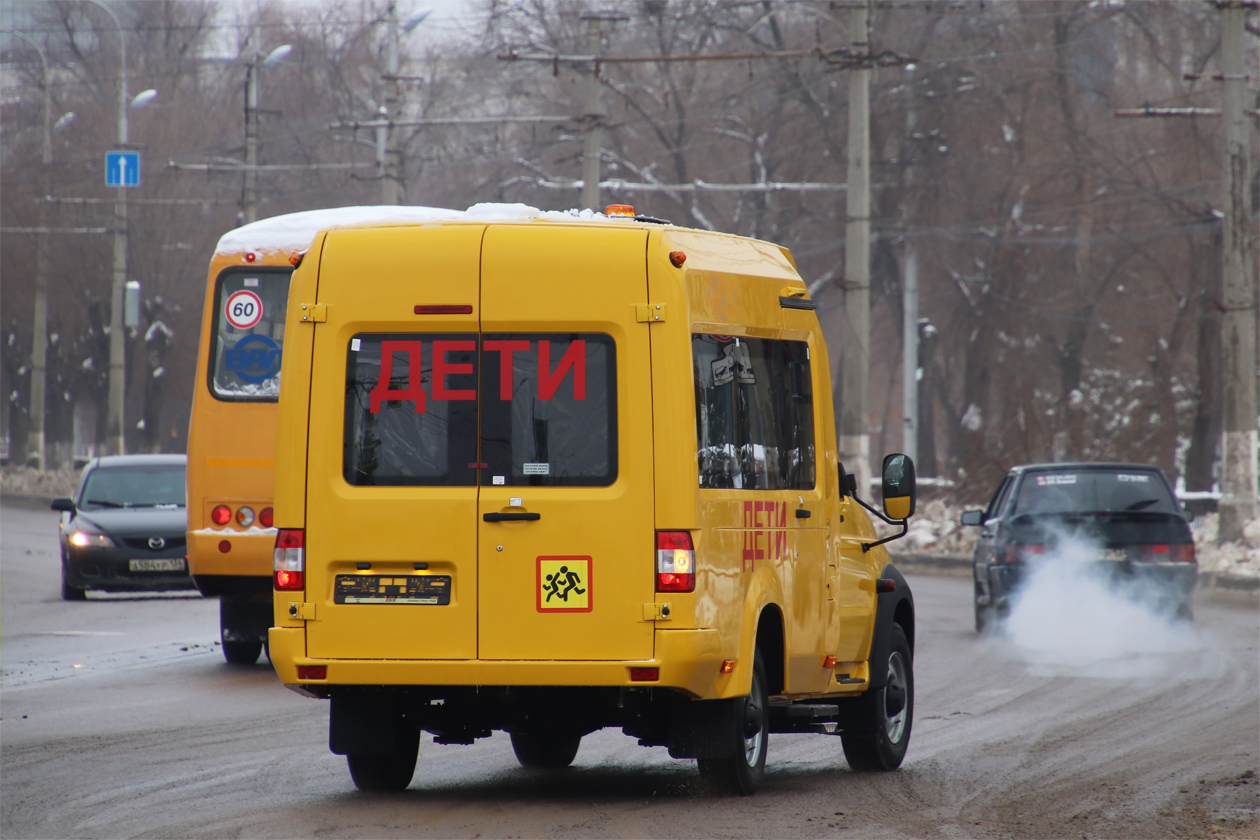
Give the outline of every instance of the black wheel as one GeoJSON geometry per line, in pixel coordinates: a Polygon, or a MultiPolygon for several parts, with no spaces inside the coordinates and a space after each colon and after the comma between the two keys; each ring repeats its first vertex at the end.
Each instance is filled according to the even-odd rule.
{"type": "Polygon", "coordinates": [[[987,631],[990,625],[990,612],[987,606],[980,604],[978,600],[973,601],[974,609],[975,631],[978,633],[983,633],[987,631]]]}
{"type": "Polygon", "coordinates": [[[231,641],[223,640],[222,645],[224,657],[229,664],[236,665],[252,665],[256,663],[263,647],[262,643],[257,641],[231,641]]]}
{"type": "Polygon", "coordinates": [[[897,769],[903,761],[908,745],[912,726],[914,693],[913,684],[912,656],[908,641],[900,625],[893,624],[891,630],[891,643],[888,661],[888,677],[885,687],[875,692],[869,692],[858,716],[867,719],[852,721],[851,731],[842,731],[841,736],[845,756],[851,768],[857,771],[888,771],[897,769]]]}
{"type": "Polygon", "coordinates": [[[67,580],[67,574],[64,559],[61,571],[61,596],[64,601],[81,601],[86,600],[86,590],[77,588],[70,586],[67,580]]]}
{"type": "Polygon", "coordinates": [[[419,750],[420,732],[404,726],[405,733],[392,752],[380,754],[347,754],[349,771],[357,788],[364,791],[393,792],[405,790],[409,785],[414,774],[419,750]]]}
{"type": "Polygon", "coordinates": [[[767,682],[762,657],[759,651],[755,654],[750,695],[733,699],[729,735],[733,754],[723,759],[698,759],[700,775],[710,782],[732,793],[746,796],[755,793],[764,780],[766,756],[768,745],[768,709],[767,682]]]}
{"type": "Polygon", "coordinates": [[[528,768],[541,768],[556,769],[568,767],[573,761],[578,751],[581,741],[581,736],[571,736],[526,731],[511,733],[512,746],[520,764],[528,768]]]}
{"type": "Polygon", "coordinates": [[[1175,613],[1175,617],[1180,621],[1189,622],[1193,622],[1193,607],[1191,601],[1184,601],[1177,606],[1175,613]]]}

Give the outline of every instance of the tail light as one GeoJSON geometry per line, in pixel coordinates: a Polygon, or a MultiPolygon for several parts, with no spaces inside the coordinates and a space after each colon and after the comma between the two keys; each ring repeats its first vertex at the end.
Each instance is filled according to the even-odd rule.
{"type": "Polygon", "coordinates": [[[1188,544],[1153,544],[1141,546],[1140,556],[1142,561],[1149,562],[1196,562],[1195,546],[1192,542],[1188,544]]]}
{"type": "Polygon", "coordinates": [[[691,592],[695,590],[695,553],[690,533],[685,531],[659,531],[657,535],[657,577],[656,592],[691,592]]]}
{"type": "Polygon", "coordinates": [[[240,526],[248,528],[255,522],[255,514],[252,508],[248,506],[242,506],[236,511],[235,520],[240,526]]]}
{"type": "Polygon", "coordinates": [[[264,528],[269,528],[273,527],[273,508],[267,507],[261,510],[258,515],[258,521],[260,526],[264,528]]]}
{"type": "Polygon", "coordinates": [[[1044,554],[1044,545],[1038,544],[1022,544],[1007,542],[997,554],[998,561],[1008,564],[1016,564],[1030,560],[1037,556],[1044,554]]]}
{"type": "Polygon", "coordinates": [[[304,586],[304,531],[300,529],[280,529],[277,534],[274,552],[274,589],[283,591],[302,590],[304,586]]]}
{"type": "Polygon", "coordinates": [[[225,505],[219,505],[212,509],[210,516],[212,521],[215,525],[222,526],[227,525],[231,520],[232,516],[231,509],[225,505]]]}

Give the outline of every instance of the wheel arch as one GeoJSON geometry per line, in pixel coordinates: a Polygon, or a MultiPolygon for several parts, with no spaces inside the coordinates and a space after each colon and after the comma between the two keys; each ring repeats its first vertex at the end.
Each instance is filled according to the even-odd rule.
{"type": "Polygon", "coordinates": [[[915,634],[915,613],[911,588],[893,564],[886,564],[881,573],[881,578],[893,581],[895,585],[891,591],[879,592],[869,657],[870,681],[868,690],[880,690],[886,685],[888,661],[891,643],[891,630],[894,623],[900,626],[905,634],[912,654],[914,650],[915,634]]]}
{"type": "Polygon", "coordinates": [[[752,656],[759,650],[762,656],[767,678],[767,695],[782,694],[786,679],[785,636],[782,613],[777,604],[771,603],[763,608],[758,618],[757,629],[752,656]]]}

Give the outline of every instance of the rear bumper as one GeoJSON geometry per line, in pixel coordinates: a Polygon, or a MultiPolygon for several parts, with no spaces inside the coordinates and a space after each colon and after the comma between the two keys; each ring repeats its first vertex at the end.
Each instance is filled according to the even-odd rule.
{"type": "Polygon", "coordinates": [[[210,528],[187,532],[187,546],[190,573],[196,578],[207,576],[238,577],[242,576],[270,578],[272,574],[276,529],[252,528],[244,532],[227,527],[220,529],[210,528]]]}
{"type": "Polygon", "coordinates": [[[645,661],[503,661],[481,660],[382,660],[312,659],[305,656],[305,628],[272,627],[269,632],[269,656],[283,684],[303,693],[321,697],[323,688],[333,685],[414,686],[552,686],[670,688],[694,698],[715,699],[738,694],[731,675],[719,675],[721,656],[718,631],[708,629],[656,631],[656,657],[645,661]],[[321,680],[298,680],[298,666],[326,665],[328,678],[321,680]],[[630,669],[659,668],[659,679],[652,681],[632,681],[630,669]]]}
{"type": "MultiPolygon", "coordinates": [[[[1194,562],[1100,562],[1087,567],[1094,579],[1102,581],[1121,595],[1161,609],[1176,609],[1191,601],[1199,569],[1194,562]]],[[[1009,609],[1013,595],[1019,590],[1032,571],[1020,565],[995,564],[988,564],[984,571],[987,577],[991,605],[1003,613],[1009,609]]]]}

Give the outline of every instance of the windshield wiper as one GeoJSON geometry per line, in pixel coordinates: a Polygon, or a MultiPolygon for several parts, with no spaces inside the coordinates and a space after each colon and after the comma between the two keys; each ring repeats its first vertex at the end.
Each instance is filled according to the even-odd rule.
{"type": "Polygon", "coordinates": [[[1140,500],[1124,508],[1124,511],[1138,511],[1150,506],[1156,504],[1160,501],[1158,498],[1150,498],[1141,500],[1140,500]]]}
{"type": "Polygon", "coordinates": [[[92,505],[111,508],[125,508],[129,506],[127,503],[121,503],[103,500],[86,500],[83,504],[88,505],[92,505]]]}

